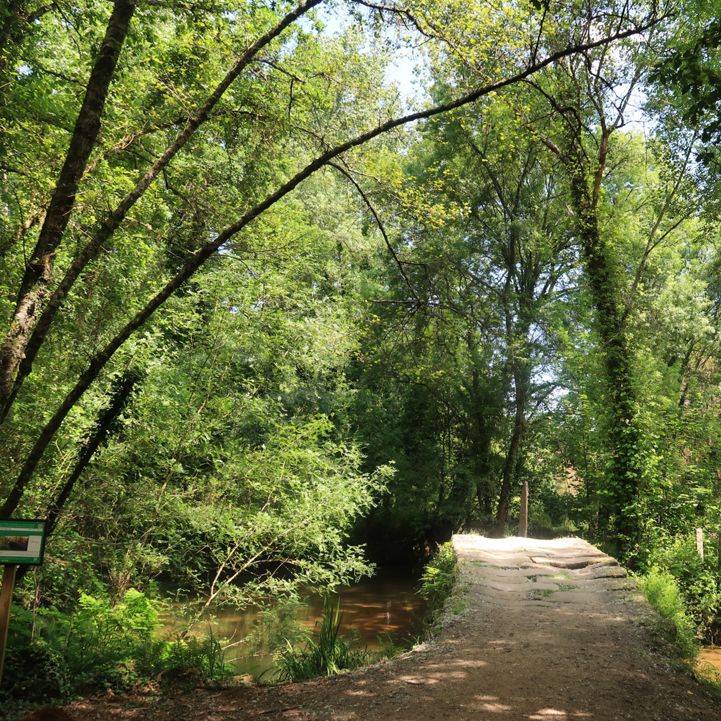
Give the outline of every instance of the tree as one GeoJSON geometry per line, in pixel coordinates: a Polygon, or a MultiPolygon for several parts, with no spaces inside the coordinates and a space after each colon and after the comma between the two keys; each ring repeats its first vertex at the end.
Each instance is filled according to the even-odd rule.
{"type": "Polygon", "coordinates": [[[627,316],[623,306],[623,282],[609,234],[601,225],[601,205],[603,186],[609,175],[609,155],[612,136],[624,125],[632,95],[641,75],[638,47],[632,43],[613,57],[610,53],[589,51],[558,65],[548,77],[552,82],[529,82],[547,102],[557,119],[557,127],[538,129],[538,138],[566,167],[575,222],[589,288],[595,311],[595,322],[603,360],[609,413],[606,431],[611,454],[611,460],[601,497],[600,522],[603,534],[611,521],[619,553],[624,556],[633,555],[640,541],[640,524],[637,507],[638,491],[646,472],[643,446],[638,418],[638,401],[632,348],[628,337],[627,316]]]}
{"type": "MultiPolygon", "coordinates": [[[[157,326],[156,312],[192,290],[198,272],[213,259],[254,252],[251,224],[265,220],[304,181],[338,159],[350,160],[355,150],[399,127],[456,110],[521,80],[584,48],[599,47],[640,32],[658,20],[655,15],[627,20],[605,37],[596,37],[583,27],[572,43],[540,59],[535,49],[509,59],[488,53],[490,79],[451,100],[405,115],[396,115],[393,97],[377,81],[379,65],[368,62],[357,33],[329,39],[297,23],[321,0],[269,10],[239,3],[234,13],[225,4],[208,10],[154,6],[135,11],[135,4],[117,1],[110,15],[79,5],[69,20],[51,11],[39,19],[42,29],[21,38],[3,119],[10,129],[3,156],[12,182],[4,196],[11,228],[3,235],[7,293],[15,302],[2,308],[7,330],[0,357],[3,373],[1,401],[7,468],[19,468],[0,512],[6,518],[15,512],[32,483],[38,483],[32,503],[36,508],[56,507],[52,465],[40,466],[69,416],[79,425],[64,437],[83,444],[89,424],[83,418],[102,413],[103,398],[114,376],[143,356],[157,326]],[[63,148],[61,169],[51,162],[37,174],[25,173],[29,158],[39,153],[26,129],[41,126],[48,116],[53,120],[47,159],[63,148]],[[46,68],[41,59],[41,51],[59,59],[58,70],[46,68]],[[83,64],[90,64],[89,81],[77,74],[83,64]],[[231,64],[227,59],[239,45],[245,48],[231,64]],[[71,41],[65,32],[66,24],[77,24],[71,41]]],[[[528,28],[508,24],[503,16],[491,15],[486,26],[503,37],[527,38],[528,28]]],[[[423,8],[416,26],[427,30],[442,9],[423,8]]],[[[410,10],[378,10],[408,20],[410,10]]],[[[534,18],[533,33],[542,35],[544,18],[534,18]]],[[[452,5],[448,11],[465,15],[467,7],[452,5]]]]}

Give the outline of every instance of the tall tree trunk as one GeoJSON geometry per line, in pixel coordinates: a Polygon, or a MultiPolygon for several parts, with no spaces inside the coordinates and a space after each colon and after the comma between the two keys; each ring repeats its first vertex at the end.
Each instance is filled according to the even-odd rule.
{"type": "Polygon", "coordinates": [[[579,235],[582,243],[584,263],[596,315],[596,323],[603,359],[610,414],[607,431],[611,455],[607,487],[601,495],[599,515],[601,519],[611,517],[618,545],[618,554],[628,556],[637,544],[639,531],[636,507],[637,494],[643,471],[641,441],[636,412],[637,397],[633,377],[632,362],[633,354],[629,346],[620,300],[621,296],[612,261],[612,251],[599,231],[596,205],[589,189],[586,172],[575,172],[571,180],[573,201],[577,215],[579,235]]]}
{"type": "Polygon", "coordinates": [[[24,355],[24,347],[32,330],[51,281],[54,255],[61,241],[74,205],[76,193],[90,154],[95,146],[100,129],[102,115],[110,84],[114,76],[117,63],[135,8],[133,0],[116,0],[106,30],[105,36],[95,59],[82,105],[76,121],[64,163],[47,210],[37,243],[28,261],[20,287],[9,332],[0,350],[0,409],[5,408],[11,396],[16,371],[24,355]]]}
{"type": "Polygon", "coordinates": [[[493,435],[492,425],[493,413],[489,412],[489,407],[493,405],[491,395],[486,387],[482,386],[480,368],[481,361],[478,356],[478,350],[470,333],[466,337],[469,354],[472,360],[472,368],[470,394],[471,419],[473,424],[472,447],[474,456],[473,462],[476,478],[476,495],[480,512],[488,519],[491,519],[494,496],[490,474],[491,443],[493,435]]]}
{"type": "Polygon", "coordinates": [[[502,536],[507,525],[511,499],[515,486],[516,472],[526,428],[526,416],[529,385],[530,381],[529,372],[527,368],[518,367],[514,373],[515,397],[515,411],[513,428],[503,468],[502,482],[495,522],[495,534],[502,536]]]}
{"type": "Polygon", "coordinates": [[[519,290],[517,318],[514,317],[511,295],[513,288],[513,279],[518,277],[517,266],[520,238],[515,219],[521,194],[521,186],[519,185],[516,203],[513,213],[508,219],[511,223],[508,254],[506,259],[507,269],[507,279],[504,291],[506,322],[506,332],[510,367],[513,375],[515,412],[512,432],[503,468],[502,480],[495,522],[494,535],[501,537],[505,534],[513,491],[515,487],[516,470],[526,427],[526,415],[531,373],[528,345],[528,336],[530,328],[530,305],[533,300],[533,286],[519,290]]]}

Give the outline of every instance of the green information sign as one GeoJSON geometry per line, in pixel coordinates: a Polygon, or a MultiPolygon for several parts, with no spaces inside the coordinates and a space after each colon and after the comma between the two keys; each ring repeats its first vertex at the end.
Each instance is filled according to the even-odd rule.
{"type": "Polygon", "coordinates": [[[0,564],[37,565],[42,564],[45,542],[46,521],[42,520],[0,520],[0,564]]]}

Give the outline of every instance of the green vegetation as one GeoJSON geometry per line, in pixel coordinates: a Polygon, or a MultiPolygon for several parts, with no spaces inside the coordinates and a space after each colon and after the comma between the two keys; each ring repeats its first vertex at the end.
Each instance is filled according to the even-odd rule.
{"type": "MultiPolygon", "coordinates": [[[[156,588],[185,600],[195,619],[221,603],[254,608],[291,600],[306,588],[327,592],[372,573],[375,563],[416,563],[460,528],[502,535],[518,527],[520,487],[528,482],[530,534],[580,533],[638,570],[675,578],[686,612],[702,638],[718,641],[721,610],[717,541],[721,534],[721,199],[718,156],[721,27],[717,2],[425,0],[377,4],[347,0],[105,2],[18,0],[0,10],[0,518],[46,518],[51,531],[44,566],[21,574],[15,595],[17,650],[47,668],[48,696],[105,684],[122,687],[170,665],[193,665],[205,679],[224,673],[217,640],[149,643],[156,588]],[[693,550],[697,526],[707,533],[704,561],[693,550]],[[417,62],[416,85],[395,57],[417,62]]],[[[452,581],[451,558],[441,555],[425,573],[424,594],[439,604],[452,581]]],[[[289,663],[344,665],[329,651],[317,652],[278,629],[275,637],[290,639],[289,663]]]]}
{"type": "Polygon", "coordinates": [[[340,629],[342,618],[339,599],[334,602],[329,595],[325,601],[323,615],[317,637],[309,636],[300,644],[294,644],[286,638],[286,647],[278,651],[277,660],[281,679],[289,681],[300,681],[322,676],[331,676],[345,670],[356,668],[369,662],[370,656],[366,651],[352,648],[351,642],[341,636],[340,629]]]}
{"type": "Polygon", "coordinates": [[[220,643],[212,634],[203,641],[192,637],[162,640],[158,636],[159,627],[158,604],[134,589],[129,589],[119,603],[82,595],[76,610],[70,615],[51,609],[39,610],[35,615],[20,611],[13,620],[6,663],[7,681],[0,692],[3,698],[27,701],[39,701],[70,697],[77,693],[102,689],[127,690],[141,682],[164,677],[177,681],[186,676],[190,682],[222,680],[229,674],[220,643]]]}
{"type": "Polygon", "coordinates": [[[457,578],[457,557],[451,541],[440,546],[425,566],[422,575],[419,589],[419,593],[427,600],[432,615],[437,615],[443,607],[446,600],[450,596],[457,578]]]}
{"type": "Polygon", "coordinates": [[[713,548],[709,548],[703,559],[698,554],[694,538],[681,536],[661,542],[654,549],[650,559],[654,569],[673,577],[688,615],[697,629],[699,637],[715,642],[719,637],[721,617],[721,583],[718,572],[718,560],[713,548]]]}
{"type": "Polygon", "coordinates": [[[657,611],[664,623],[662,630],[675,645],[680,653],[685,658],[693,658],[698,650],[698,643],[695,624],[687,612],[684,598],[674,577],[670,573],[662,571],[656,568],[652,568],[640,580],[642,590],[653,607],[657,611]]]}

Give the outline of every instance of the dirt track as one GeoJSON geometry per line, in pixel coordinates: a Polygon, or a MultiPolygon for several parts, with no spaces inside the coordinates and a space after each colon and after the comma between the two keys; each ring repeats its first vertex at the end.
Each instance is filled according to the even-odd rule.
{"type": "Polygon", "coordinates": [[[162,721],[298,720],[307,721],[618,721],[721,721],[721,705],[707,696],[690,676],[672,668],[667,658],[656,649],[649,627],[653,615],[614,560],[579,539],[538,540],[514,538],[496,540],[470,535],[453,537],[460,560],[459,598],[463,609],[434,641],[389,662],[348,675],[306,683],[275,687],[196,692],[168,697],[135,697],[130,699],[82,701],[67,708],[80,721],[123,719],[162,721]]]}

